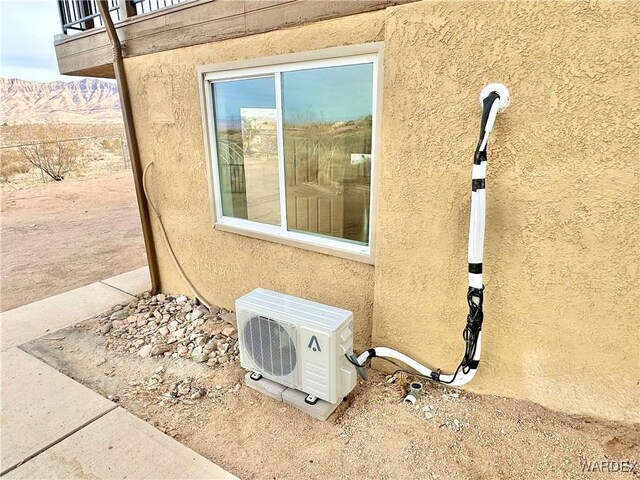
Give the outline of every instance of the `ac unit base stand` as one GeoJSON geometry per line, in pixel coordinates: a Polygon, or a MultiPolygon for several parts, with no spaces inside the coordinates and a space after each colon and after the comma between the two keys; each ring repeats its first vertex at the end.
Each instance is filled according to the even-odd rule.
{"type": "Polygon", "coordinates": [[[340,404],[340,402],[334,404],[318,399],[315,404],[311,404],[305,401],[309,394],[290,388],[288,388],[263,377],[258,380],[251,379],[251,372],[247,372],[245,376],[245,384],[259,392],[267,395],[276,400],[281,401],[300,410],[318,420],[325,421],[337,408],[340,404]]]}
{"type": "Polygon", "coordinates": [[[282,399],[284,403],[295,407],[313,417],[321,421],[325,421],[337,408],[340,404],[340,402],[332,404],[320,399],[317,399],[316,403],[312,404],[306,401],[308,395],[305,393],[288,387],[282,394],[282,399]]]}
{"type": "Polygon", "coordinates": [[[252,379],[252,372],[247,372],[245,376],[245,384],[249,387],[254,389],[273,398],[278,401],[283,402],[283,392],[288,388],[282,385],[260,376],[259,380],[252,379]]]}

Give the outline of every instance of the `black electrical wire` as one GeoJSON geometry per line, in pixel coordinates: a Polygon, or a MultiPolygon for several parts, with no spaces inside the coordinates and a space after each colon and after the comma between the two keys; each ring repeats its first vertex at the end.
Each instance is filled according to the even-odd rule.
{"type": "MultiPolygon", "coordinates": [[[[428,380],[434,381],[434,378],[419,373],[414,370],[410,371],[404,368],[399,364],[393,360],[385,357],[375,357],[390,363],[394,365],[397,369],[390,375],[394,375],[400,372],[423,379],[428,380]]],[[[450,384],[454,381],[457,374],[463,366],[463,361],[458,366],[455,372],[451,381],[436,380],[438,383],[445,384],[450,384]]],[[[365,368],[365,364],[360,364],[354,361],[345,353],[345,357],[353,366],[360,368],[365,368]]],[[[369,357],[367,360],[369,361],[374,357],[369,357]]]]}
{"type": "Polygon", "coordinates": [[[360,364],[352,360],[350,356],[348,354],[344,354],[345,357],[349,362],[350,363],[356,367],[360,368],[364,368],[364,365],[360,365],[360,364]]]}

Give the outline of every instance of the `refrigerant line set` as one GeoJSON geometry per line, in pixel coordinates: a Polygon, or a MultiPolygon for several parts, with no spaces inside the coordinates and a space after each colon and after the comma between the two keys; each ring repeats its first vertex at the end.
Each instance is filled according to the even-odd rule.
{"type": "Polygon", "coordinates": [[[433,370],[402,353],[388,347],[374,347],[363,352],[357,358],[353,355],[347,355],[348,360],[357,367],[359,373],[366,379],[366,373],[363,367],[368,360],[376,357],[397,360],[407,365],[416,373],[433,381],[454,386],[462,386],[472,380],[478,368],[480,359],[482,334],[484,285],[483,284],[483,252],[485,231],[487,152],[488,141],[498,113],[503,112],[509,104],[509,90],[502,84],[489,84],[482,91],[480,97],[482,112],[480,134],[473,161],[472,174],[471,205],[468,244],[468,289],[466,298],[469,309],[466,325],[463,331],[463,337],[466,343],[465,353],[456,370],[451,374],[441,373],[439,369],[433,370]]]}

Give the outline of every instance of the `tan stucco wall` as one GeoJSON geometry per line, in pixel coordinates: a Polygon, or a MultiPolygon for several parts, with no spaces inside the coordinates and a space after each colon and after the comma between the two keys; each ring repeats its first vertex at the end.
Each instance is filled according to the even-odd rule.
{"type": "MultiPolygon", "coordinates": [[[[490,81],[502,81],[511,88],[512,106],[498,120],[489,150],[487,241],[485,251],[485,325],[482,363],[470,390],[530,399],[555,409],[629,421],[640,421],[640,337],[636,296],[640,295],[637,204],[639,155],[638,33],[639,2],[423,2],[249,37],[126,59],[143,162],[156,161],[149,178],[150,193],[163,215],[173,247],[189,276],[210,301],[231,309],[235,299],[258,285],[354,310],[356,321],[356,349],[369,348],[373,316],[373,344],[393,346],[445,371],[457,365],[463,350],[461,335],[466,315],[466,254],[471,162],[478,131],[480,89],[490,81]],[[203,64],[384,40],[383,155],[379,167],[376,267],[216,230],[211,227],[196,67],[203,64]]],[[[187,292],[171,262],[154,221],[163,288],[167,292],[187,292]]]]}
{"type": "Polygon", "coordinates": [[[555,409],[632,421],[640,420],[640,363],[638,214],[640,105],[639,2],[446,2],[426,1],[390,9],[386,24],[382,178],[380,185],[373,342],[398,347],[443,370],[456,367],[464,347],[461,333],[465,323],[466,257],[471,162],[479,128],[478,92],[489,81],[503,82],[510,87],[512,104],[498,120],[489,146],[487,226],[485,249],[485,317],[482,363],[470,390],[530,399],[555,409]]]}
{"type": "MultiPolygon", "coordinates": [[[[192,282],[210,302],[233,310],[235,299],[256,287],[263,287],[345,308],[354,312],[356,348],[367,348],[370,343],[373,296],[374,267],[369,265],[212,229],[196,67],[200,65],[382,40],[384,32],[384,12],[380,11],[275,32],[125,59],[125,66],[131,91],[135,122],[143,165],[155,161],[148,175],[150,195],[162,215],[170,241],[178,259],[192,282]]],[[[162,241],[157,222],[152,221],[159,259],[162,289],[167,292],[189,292],[176,270],[162,241]]]]}

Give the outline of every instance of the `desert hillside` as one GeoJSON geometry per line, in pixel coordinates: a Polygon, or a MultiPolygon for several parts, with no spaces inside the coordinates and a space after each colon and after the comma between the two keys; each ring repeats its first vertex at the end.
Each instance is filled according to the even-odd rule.
{"type": "Polygon", "coordinates": [[[0,118],[2,122],[10,124],[23,123],[57,122],[64,123],[121,123],[120,103],[116,84],[102,80],[86,78],[78,81],[68,82],[60,81],[43,83],[18,79],[0,78],[0,118]]]}

